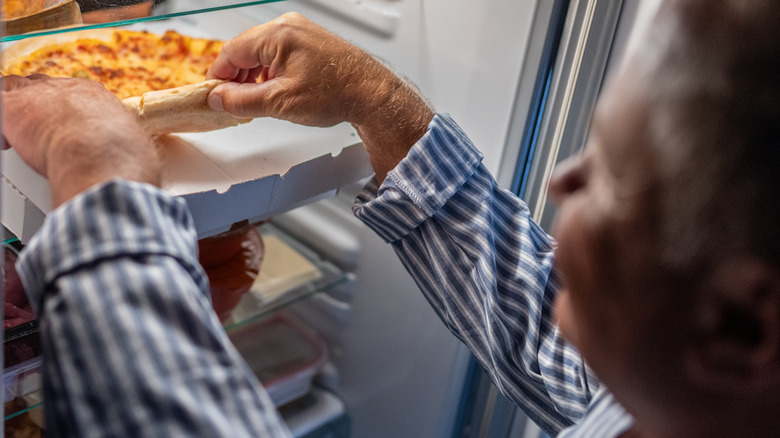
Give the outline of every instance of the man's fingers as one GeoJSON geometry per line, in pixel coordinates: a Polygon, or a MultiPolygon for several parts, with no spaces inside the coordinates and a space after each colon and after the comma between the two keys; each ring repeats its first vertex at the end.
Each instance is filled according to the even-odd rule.
{"type": "Polygon", "coordinates": [[[277,56],[279,37],[270,33],[273,27],[273,23],[265,23],[246,31],[224,44],[220,52],[207,73],[207,79],[215,79],[236,80],[237,76],[244,70],[251,71],[271,64],[277,56]]]}
{"type": "Polygon", "coordinates": [[[2,91],[10,91],[28,86],[32,84],[32,81],[36,81],[50,79],[50,77],[46,75],[42,74],[34,74],[24,77],[16,75],[10,75],[4,76],[0,75],[0,83],[2,83],[2,91]]]}
{"type": "Polygon", "coordinates": [[[263,67],[259,69],[259,74],[258,79],[261,81],[267,81],[271,79],[269,73],[269,69],[265,67],[263,67]]]}
{"type": "Polygon", "coordinates": [[[12,75],[0,77],[0,82],[2,85],[2,91],[10,91],[21,88],[25,86],[29,83],[29,79],[20,76],[12,75]]]}
{"type": "Polygon", "coordinates": [[[248,70],[248,76],[246,80],[243,82],[257,82],[265,68],[261,66],[248,70]]]}
{"type": "Polygon", "coordinates": [[[261,66],[262,62],[259,58],[255,45],[259,42],[250,30],[225,43],[222,49],[215,60],[210,67],[207,73],[209,79],[218,79],[235,80],[241,72],[261,66]]]}
{"type": "Polygon", "coordinates": [[[266,105],[266,97],[269,84],[263,83],[247,83],[227,82],[214,88],[208,97],[208,103],[211,108],[220,111],[225,111],[239,117],[252,117],[275,116],[275,114],[269,114],[266,105]]]}
{"type": "Polygon", "coordinates": [[[223,55],[223,52],[220,52],[213,64],[209,68],[207,72],[206,79],[210,80],[212,79],[235,80],[242,70],[234,65],[227,57],[227,55],[223,55]]]}

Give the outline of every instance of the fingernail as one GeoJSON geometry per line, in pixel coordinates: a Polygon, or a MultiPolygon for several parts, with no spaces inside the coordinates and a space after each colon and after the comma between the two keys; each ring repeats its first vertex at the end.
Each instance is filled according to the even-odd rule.
{"type": "Polygon", "coordinates": [[[210,108],[216,111],[224,111],[224,107],[222,97],[221,95],[210,93],[207,99],[207,102],[210,108]]]}

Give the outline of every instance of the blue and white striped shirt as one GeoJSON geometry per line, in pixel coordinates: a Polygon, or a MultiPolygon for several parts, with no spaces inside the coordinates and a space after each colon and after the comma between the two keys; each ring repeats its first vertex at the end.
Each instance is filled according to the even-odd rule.
{"type": "Polygon", "coordinates": [[[149,185],[114,180],[83,193],[52,212],[19,259],[18,269],[33,306],[38,310],[44,350],[43,372],[46,436],[95,437],[289,437],[289,433],[261,385],[233,347],[211,307],[207,278],[198,262],[195,230],[185,202],[149,185]]]}
{"type": "Polygon", "coordinates": [[[435,310],[451,331],[467,345],[490,375],[499,390],[525,410],[529,417],[547,432],[561,436],[606,438],[619,436],[634,424],[630,417],[583,364],[579,353],[562,338],[551,313],[558,282],[553,267],[555,243],[531,218],[527,206],[513,194],[500,188],[481,162],[482,156],[461,129],[447,115],[436,115],[425,135],[395,169],[390,172],[380,188],[373,179],[358,197],[353,208],[355,214],[392,246],[435,310]]]}

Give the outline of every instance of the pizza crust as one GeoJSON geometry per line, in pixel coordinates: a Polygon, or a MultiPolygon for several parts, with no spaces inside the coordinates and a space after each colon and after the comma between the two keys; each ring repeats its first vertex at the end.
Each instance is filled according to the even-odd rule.
{"type": "Polygon", "coordinates": [[[249,122],[250,118],[240,118],[225,112],[212,110],[207,103],[208,94],[218,85],[227,81],[219,80],[209,80],[198,83],[165,90],[151,91],[139,96],[128,98],[122,101],[125,105],[137,118],[146,130],[153,135],[192,132],[203,132],[230,127],[249,122]]]}

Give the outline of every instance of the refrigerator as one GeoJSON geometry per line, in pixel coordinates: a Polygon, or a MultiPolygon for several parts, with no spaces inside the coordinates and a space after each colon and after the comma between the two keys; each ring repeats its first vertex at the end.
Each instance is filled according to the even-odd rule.
{"type": "MultiPolygon", "coordinates": [[[[594,103],[606,78],[619,63],[633,32],[652,12],[653,0],[589,0],[290,0],[250,4],[232,10],[229,22],[213,22],[206,13],[178,17],[194,27],[236,32],[295,10],[368,51],[414,82],[439,112],[450,113],[484,154],[484,163],[501,184],[525,199],[538,222],[548,230],[555,208],[546,198],[547,185],[554,164],[584,147],[594,103]]],[[[328,350],[312,381],[314,399],[308,406],[290,413],[288,420],[296,437],[414,438],[543,437],[543,433],[515,406],[499,394],[466,348],[444,327],[388,245],[352,215],[351,204],[367,179],[363,178],[341,185],[332,195],[272,216],[266,227],[292,239],[305,251],[342,273],[335,285],[286,304],[283,312],[306,326],[328,350]]],[[[190,8],[217,8],[237,2],[190,0],[190,8]]],[[[172,13],[161,3],[158,14],[172,13]]]]}

